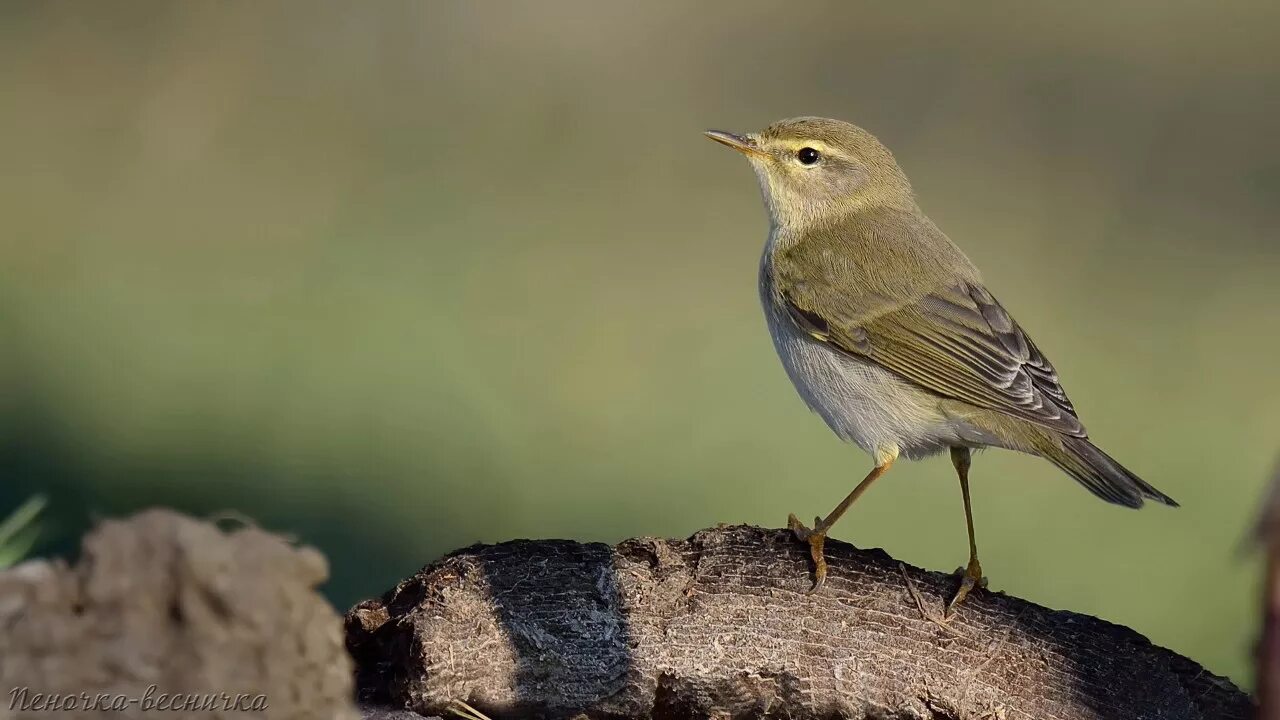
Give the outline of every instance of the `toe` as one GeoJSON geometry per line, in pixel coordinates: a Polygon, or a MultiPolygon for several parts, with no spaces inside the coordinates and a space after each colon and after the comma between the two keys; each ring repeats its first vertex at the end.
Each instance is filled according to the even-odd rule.
{"type": "Polygon", "coordinates": [[[976,582],[966,574],[962,581],[960,586],[952,600],[947,604],[946,611],[946,615],[950,616],[954,608],[961,604],[975,586],[976,582]]]}
{"type": "Polygon", "coordinates": [[[795,514],[789,514],[788,519],[788,527],[798,540],[803,541],[808,541],[812,532],[799,520],[795,514]]]}
{"type": "Polygon", "coordinates": [[[976,583],[985,586],[986,579],[983,574],[982,568],[979,562],[975,559],[970,562],[965,570],[965,575],[976,583]]]}
{"type": "Polygon", "coordinates": [[[811,587],[806,593],[811,595],[818,593],[825,585],[827,573],[826,572],[826,566],[822,565],[815,570],[813,583],[811,587]]]}

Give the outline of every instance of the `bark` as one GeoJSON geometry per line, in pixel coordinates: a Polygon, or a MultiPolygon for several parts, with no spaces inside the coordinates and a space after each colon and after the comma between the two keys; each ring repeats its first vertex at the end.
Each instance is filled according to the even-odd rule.
{"type": "Polygon", "coordinates": [[[956,579],[901,564],[883,553],[829,541],[830,579],[819,594],[807,595],[811,570],[806,551],[787,532],[745,527],[723,527],[700,532],[687,540],[633,539],[613,547],[562,541],[522,541],[465,549],[430,565],[380,598],[356,605],[347,615],[347,643],[357,662],[357,684],[364,703],[442,715],[452,699],[464,701],[496,718],[566,718],[582,713],[594,718],[759,717],[905,719],[1164,720],[1241,719],[1252,716],[1252,701],[1230,682],[1118,625],[978,589],[947,622],[941,619],[943,602],[955,589],[956,579]]]}

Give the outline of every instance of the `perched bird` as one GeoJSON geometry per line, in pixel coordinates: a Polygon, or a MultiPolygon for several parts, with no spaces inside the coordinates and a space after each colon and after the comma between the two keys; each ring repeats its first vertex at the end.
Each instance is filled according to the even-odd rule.
{"type": "Polygon", "coordinates": [[[968,479],[972,449],[998,447],[1047,458],[1103,500],[1137,509],[1147,498],[1176,507],[1176,502],[1119,464],[1091,442],[1051,363],[984,285],[977,268],[919,208],[909,181],[890,152],[869,132],[843,121],[805,117],[781,121],[758,133],[742,135],[712,130],[705,135],[745,155],[756,172],[770,220],[770,231],[760,264],[759,291],[775,348],[800,395],[838,436],[859,446],[874,458],[875,467],[834,510],[809,529],[791,514],[788,525],[810,548],[815,567],[814,591],[822,586],[827,572],[822,546],[829,530],[855,500],[901,456],[914,460],[948,449],[959,478],[969,540],[969,562],[948,611],[984,580],[975,542],[968,479]]]}

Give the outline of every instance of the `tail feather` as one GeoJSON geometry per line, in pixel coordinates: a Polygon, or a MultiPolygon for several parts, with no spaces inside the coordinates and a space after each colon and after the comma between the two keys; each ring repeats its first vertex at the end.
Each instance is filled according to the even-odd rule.
{"type": "Polygon", "coordinates": [[[1178,503],[1138,477],[1085,438],[1067,437],[1062,440],[1062,453],[1051,456],[1051,460],[1098,497],[1109,502],[1133,508],[1142,507],[1146,498],[1177,508],[1178,503]]]}

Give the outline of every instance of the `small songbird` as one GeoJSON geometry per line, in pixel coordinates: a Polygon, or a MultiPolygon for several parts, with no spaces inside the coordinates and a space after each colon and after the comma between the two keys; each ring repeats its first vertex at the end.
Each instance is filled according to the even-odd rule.
{"type": "Polygon", "coordinates": [[[891,153],[870,133],[844,121],[807,117],[781,121],[760,132],[744,135],[709,130],[705,135],[747,156],[757,176],[771,223],[760,267],[759,289],[773,343],[798,393],[838,436],[859,446],[874,458],[875,467],[832,512],[809,529],[791,514],[788,525],[801,541],[808,542],[815,567],[814,591],[825,581],[824,539],[834,523],[901,455],[915,460],[948,449],[960,482],[969,542],[969,562],[949,611],[983,581],[974,535],[968,478],[971,450],[992,447],[1021,451],[1048,459],[1103,500],[1136,509],[1148,498],[1175,507],[1177,503],[1112,459],[1090,441],[1050,362],[985,286],[973,262],[920,210],[910,184],[891,153]]]}

